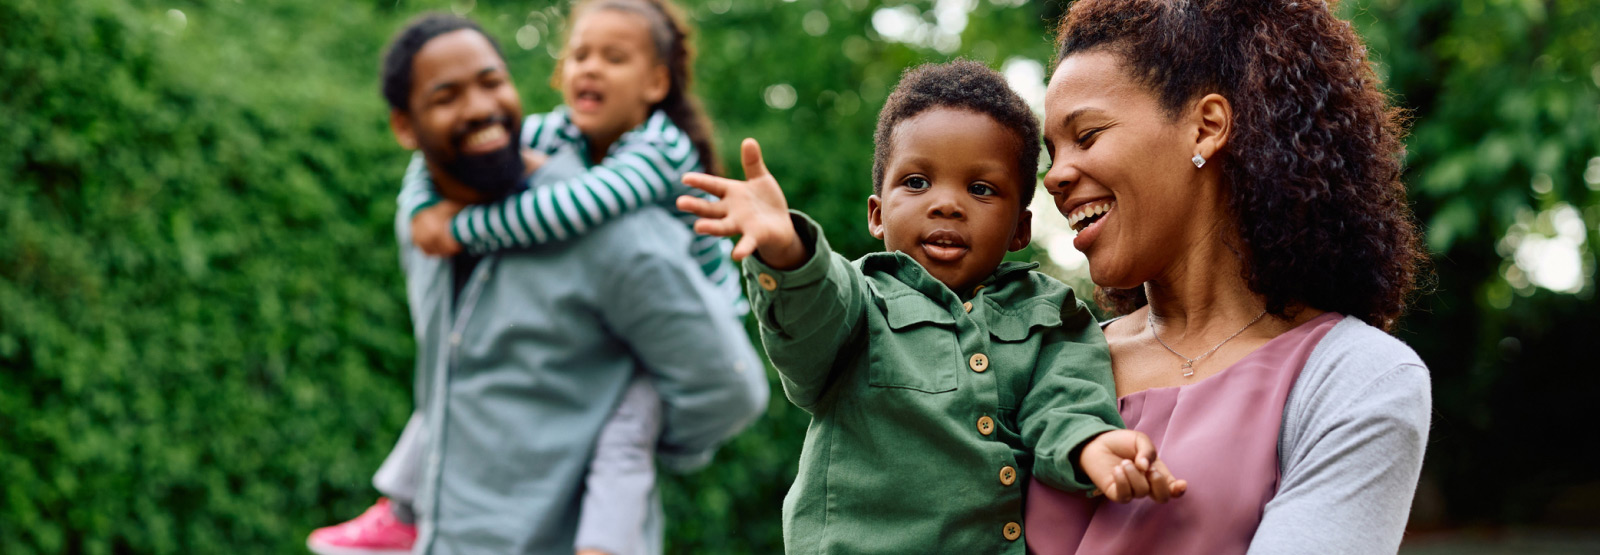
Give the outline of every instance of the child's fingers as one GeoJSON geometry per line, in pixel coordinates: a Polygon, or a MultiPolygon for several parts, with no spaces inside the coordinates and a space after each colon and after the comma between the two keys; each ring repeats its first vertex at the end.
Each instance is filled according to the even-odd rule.
{"type": "Polygon", "coordinates": [[[1150,468],[1150,461],[1156,460],[1157,456],[1155,447],[1147,434],[1136,432],[1135,441],[1135,446],[1136,454],[1134,458],[1135,464],[1140,472],[1148,472],[1150,468]]]}
{"type": "Polygon", "coordinates": [[[696,172],[683,174],[682,181],[685,185],[708,192],[720,198],[726,198],[728,189],[734,184],[738,184],[738,181],[696,172]]]}
{"type": "Polygon", "coordinates": [[[758,246],[758,243],[752,236],[746,235],[739,240],[732,251],[730,257],[735,261],[741,261],[745,258],[754,253],[758,246]]]}
{"type": "Polygon", "coordinates": [[[1171,488],[1171,497],[1175,499],[1180,498],[1187,492],[1187,480],[1177,479],[1173,481],[1171,488]]]}
{"type": "Polygon", "coordinates": [[[762,157],[759,145],[754,138],[746,138],[741,144],[741,159],[746,180],[752,180],[769,174],[762,157]]]}
{"type": "Polygon", "coordinates": [[[461,253],[462,247],[460,244],[447,234],[441,245],[441,256],[446,257],[451,257],[461,253]]]}
{"type": "Polygon", "coordinates": [[[1123,461],[1119,466],[1119,468],[1127,478],[1130,488],[1130,496],[1133,498],[1141,498],[1150,496],[1150,484],[1145,474],[1137,469],[1136,465],[1131,461],[1123,461]]]}
{"type": "MultiPolygon", "coordinates": [[[[738,225],[730,220],[724,219],[713,219],[703,218],[696,221],[693,227],[694,231],[699,234],[725,237],[729,237],[740,233],[738,225]]],[[[734,252],[736,260],[743,257],[737,257],[737,250],[734,252]]]]}
{"type": "Polygon", "coordinates": [[[688,195],[684,195],[677,198],[676,203],[676,208],[703,218],[723,218],[727,216],[727,208],[719,202],[712,202],[708,200],[688,195]]]}
{"type": "Polygon", "coordinates": [[[1164,464],[1157,460],[1152,466],[1148,476],[1151,486],[1150,498],[1157,503],[1166,503],[1171,497],[1171,491],[1172,479],[1164,464]]]}
{"type": "Polygon", "coordinates": [[[1117,464],[1112,471],[1112,485],[1104,489],[1108,499],[1120,503],[1126,503],[1132,499],[1131,493],[1131,487],[1128,476],[1121,464],[1117,464]]]}

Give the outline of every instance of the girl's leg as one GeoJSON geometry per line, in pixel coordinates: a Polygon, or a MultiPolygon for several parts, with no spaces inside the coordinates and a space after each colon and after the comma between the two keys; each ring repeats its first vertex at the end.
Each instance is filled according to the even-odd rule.
{"type": "Polygon", "coordinates": [[[662,410],[660,397],[647,377],[637,372],[617,408],[600,432],[586,480],[575,547],[578,551],[595,550],[612,555],[631,555],[660,552],[660,542],[646,537],[647,519],[652,518],[652,509],[656,504],[654,454],[662,423],[662,410]]]}

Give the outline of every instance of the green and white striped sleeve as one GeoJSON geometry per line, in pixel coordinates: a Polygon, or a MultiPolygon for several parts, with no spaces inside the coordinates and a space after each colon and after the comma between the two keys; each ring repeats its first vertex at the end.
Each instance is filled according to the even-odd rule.
{"type": "Polygon", "coordinates": [[[672,127],[668,132],[643,136],[620,145],[603,161],[579,176],[519,193],[498,201],[467,207],[452,222],[452,233],[466,249],[477,252],[529,246],[576,237],[619,216],[647,205],[670,205],[689,189],[680,182],[683,174],[698,165],[695,150],[687,137],[672,127]]]}
{"type": "Polygon", "coordinates": [[[429,176],[425,161],[421,152],[414,152],[403,177],[402,190],[397,200],[398,210],[409,218],[414,218],[417,212],[440,201],[442,197],[438,195],[429,176]]]}
{"type": "Polygon", "coordinates": [[[534,114],[527,116],[522,124],[520,142],[522,146],[542,152],[548,155],[554,153],[564,142],[558,132],[569,126],[570,122],[564,110],[559,109],[546,114],[534,114]]]}

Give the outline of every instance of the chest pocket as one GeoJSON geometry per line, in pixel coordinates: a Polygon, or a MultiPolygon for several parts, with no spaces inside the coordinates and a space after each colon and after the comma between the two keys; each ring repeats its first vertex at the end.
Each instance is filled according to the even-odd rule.
{"type": "Polygon", "coordinates": [[[885,310],[881,315],[874,313],[870,317],[884,319],[870,326],[871,346],[869,385],[876,387],[900,388],[928,393],[945,393],[957,390],[958,371],[963,363],[960,351],[954,316],[928,298],[920,295],[904,295],[884,299],[885,310]]]}

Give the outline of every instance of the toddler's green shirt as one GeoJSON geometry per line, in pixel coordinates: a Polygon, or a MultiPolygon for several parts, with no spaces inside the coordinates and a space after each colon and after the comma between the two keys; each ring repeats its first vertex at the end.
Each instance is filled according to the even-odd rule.
{"type": "Polygon", "coordinates": [[[765,349],[779,373],[787,398],[812,415],[795,481],[783,504],[786,553],[1023,553],[1023,498],[1030,474],[1061,490],[1092,490],[1074,465],[1079,446],[1096,435],[1123,426],[1115,402],[1107,344],[1092,315],[1065,284],[1032,270],[1037,264],[1004,263],[975,289],[958,296],[904,253],[874,253],[852,262],[831,251],[819,225],[796,211],[792,220],[814,255],[799,269],[777,272],[751,256],[742,263],[765,349]]]}

